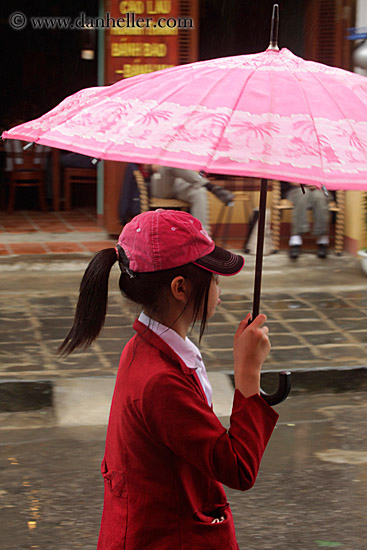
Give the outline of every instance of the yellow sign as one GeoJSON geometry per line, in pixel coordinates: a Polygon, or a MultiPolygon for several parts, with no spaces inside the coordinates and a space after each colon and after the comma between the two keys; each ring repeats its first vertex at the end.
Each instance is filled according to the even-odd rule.
{"type": "Polygon", "coordinates": [[[154,1],[148,0],[146,2],[146,12],[148,15],[159,14],[167,14],[171,13],[171,1],[169,0],[158,0],[154,1]]]}
{"type": "Polygon", "coordinates": [[[136,1],[130,0],[132,1],[121,1],[119,4],[119,10],[121,14],[125,14],[130,12],[132,13],[139,14],[143,14],[145,10],[145,2],[143,1],[136,1]]]}
{"type": "Polygon", "coordinates": [[[146,2],[139,0],[129,0],[127,1],[120,1],[119,6],[119,10],[121,14],[132,12],[136,14],[141,14],[145,13],[149,15],[163,14],[170,14],[172,8],[170,0],[147,0],[146,2]]]}
{"type": "Polygon", "coordinates": [[[111,46],[111,55],[114,57],[165,57],[167,54],[167,48],[166,44],[160,43],[126,42],[128,43],[113,43],[111,46]]]}
{"type": "Polygon", "coordinates": [[[178,40],[180,29],[190,29],[194,27],[191,17],[180,17],[180,0],[109,0],[110,18],[114,23],[109,29],[106,41],[108,55],[107,68],[108,82],[112,83],[120,79],[173,67],[179,63],[180,55],[178,40]]]}
{"type": "Polygon", "coordinates": [[[147,73],[153,72],[164,69],[174,67],[174,65],[162,64],[138,64],[134,65],[128,64],[124,64],[122,73],[125,78],[147,73]]]}

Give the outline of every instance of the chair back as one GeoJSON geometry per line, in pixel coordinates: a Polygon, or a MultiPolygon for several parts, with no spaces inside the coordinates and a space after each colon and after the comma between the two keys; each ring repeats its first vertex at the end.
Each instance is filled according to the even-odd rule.
{"type": "Polygon", "coordinates": [[[24,142],[17,140],[6,140],[4,144],[5,154],[5,166],[6,182],[9,187],[8,213],[11,214],[15,208],[16,191],[18,187],[36,187],[38,191],[40,207],[43,211],[47,211],[45,194],[46,165],[49,148],[42,146],[37,146],[33,145],[25,150],[23,148],[24,142]]]}
{"type": "Polygon", "coordinates": [[[25,150],[23,148],[27,143],[19,140],[11,140],[5,140],[4,147],[6,156],[5,163],[5,172],[22,171],[42,171],[46,170],[47,156],[49,152],[49,148],[41,145],[33,145],[25,150]]]}

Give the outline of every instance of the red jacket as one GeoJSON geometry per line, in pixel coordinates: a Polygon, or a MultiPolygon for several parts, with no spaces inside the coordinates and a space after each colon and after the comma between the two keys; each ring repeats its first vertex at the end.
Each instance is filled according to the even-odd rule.
{"type": "Polygon", "coordinates": [[[223,427],[208,404],[195,371],[187,367],[166,343],[139,321],[135,321],[134,327],[137,333],[126,346],[121,357],[111,409],[102,469],[105,482],[104,506],[97,550],[238,550],[232,516],[222,484],[241,490],[250,489],[254,484],[262,456],[278,417],[277,413],[257,395],[246,398],[236,389],[229,432],[223,427]],[[224,521],[212,523],[214,519],[223,517],[224,521]]]}

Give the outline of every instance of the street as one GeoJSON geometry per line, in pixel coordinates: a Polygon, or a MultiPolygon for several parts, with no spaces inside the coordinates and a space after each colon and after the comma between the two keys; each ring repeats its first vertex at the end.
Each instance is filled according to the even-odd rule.
{"type": "MultiPolygon", "coordinates": [[[[228,490],[228,497],[232,507],[240,550],[278,550],[293,549],[340,548],[344,550],[365,550],[367,533],[366,519],[367,513],[367,406],[365,393],[346,392],[341,394],[308,394],[291,397],[276,407],[280,415],[278,424],[264,457],[257,482],[251,491],[244,493],[228,490]]],[[[102,479],[99,470],[104,448],[105,426],[89,427],[26,429],[1,430],[0,458],[1,464],[1,479],[0,494],[2,550],[71,550],[76,549],[95,550],[103,499],[102,479]]],[[[34,413],[42,416],[42,410],[34,413]]]]}

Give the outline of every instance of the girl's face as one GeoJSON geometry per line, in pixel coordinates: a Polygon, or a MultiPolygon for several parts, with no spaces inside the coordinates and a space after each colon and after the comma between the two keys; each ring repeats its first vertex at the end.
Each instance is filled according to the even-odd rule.
{"type": "Polygon", "coordinates": [[[207,318],[210,319],[215,313],[217,305],[221,303],[220,296],[221,290],[219,284],[219,276],[213,274],[210,285],[208,299],[207,318]]]}

